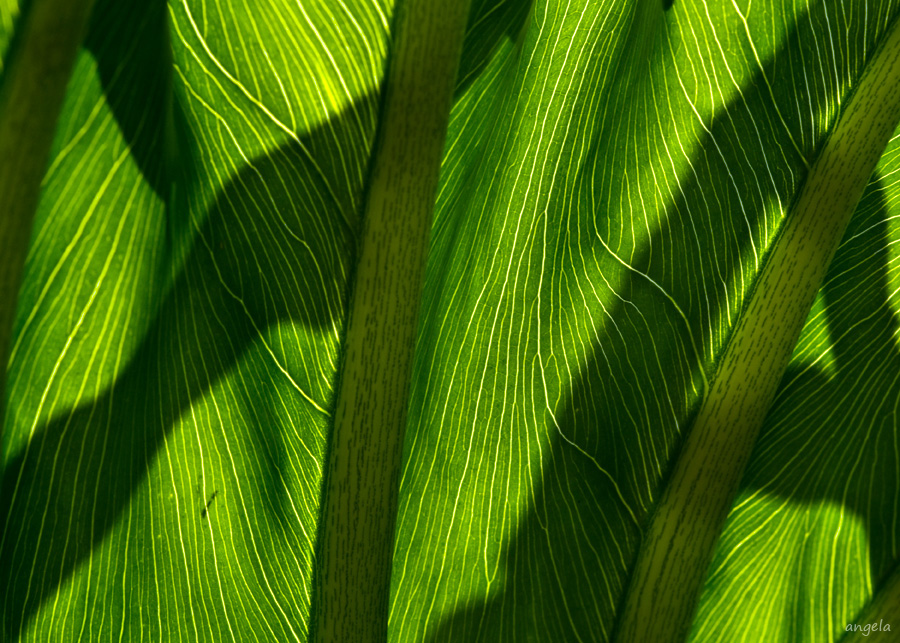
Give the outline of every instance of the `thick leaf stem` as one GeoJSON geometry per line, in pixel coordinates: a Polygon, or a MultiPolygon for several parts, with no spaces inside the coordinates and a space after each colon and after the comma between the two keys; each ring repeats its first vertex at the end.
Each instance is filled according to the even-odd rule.
{"type": "Polygon", "coordinates": [[[727,346],[710,389],[672,471],[670,479],[645,535],[617,629],[618,642],[682,642],[686,637],[712,554],[760,429],[832,257],[866,185],[900,117],[900,21],[895,21],[865,70],[859,84],[812,167],[800,193],[779,234],[727,346]]]}
{"type": "Polygon", "coordinates": [[[385,642],[398,478],[422,285],[438,177],[470,0],[444,2],[406,0],[399,3],[394,24],[395,37],[383,101],[379,133],[369,183],[358,262],[344,344],[344,354],[335,409],[333,434],[327,463],[315,598],[316,641],[385,642]]]}
{"type": "Polygon", "coordinates": [[[93,0],[33,0],[27,12],[20,20],[20,32],[0,89],[0,430],[2,430],[5,395],[5,377],[19,286],[45,170],[65,92],[86,27],[93,0]]]}

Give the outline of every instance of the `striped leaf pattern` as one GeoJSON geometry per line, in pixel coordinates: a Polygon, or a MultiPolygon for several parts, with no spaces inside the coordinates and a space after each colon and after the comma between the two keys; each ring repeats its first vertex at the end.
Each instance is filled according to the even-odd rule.
{"type": "MultiPolygon", "coordinates": [[[[8,378],[0,507],[0,632],[5,641],[303,641],[308,637],[322,478],[355,252],[395,7],[380,0],[175,0],[132,3],[99,0],[66,99],[44,184],[19,300],[8,378]]],[[[390,641],[608,641],[647,520],[735,322],[811,164],[892,21],[900,16],[898,0],[677,0],[669,9],[659,0],[474,0],[445,147],[426,275],[401,477],[390,607],[390,641]]],[[[837,641],[900,559],[900,472],[898,318],[900,306],[900,131],[878,166],[812,309],[710,567],[690,640],[837,641]]],[[[13,36],[18,3],[0,0],[0,56],[13,36]]]]}

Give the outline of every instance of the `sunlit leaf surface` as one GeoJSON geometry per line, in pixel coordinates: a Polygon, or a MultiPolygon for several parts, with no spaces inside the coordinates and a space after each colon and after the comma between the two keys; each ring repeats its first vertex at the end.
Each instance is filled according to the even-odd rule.
{"type": "MultiPolygon", "coordinates": [[[[70,86],[43,189],[18,307],[3,442],[0,632],[9,640],[288,641],[307,637],[322,471],[367,170],[374,141],[393,7],[368,0],[238,2],[187,0],[135,4],[100,0],[70,86]]],[[[896,0],[726,2],[544,2],[475,0],[467,34],[435,211],[400,488],[389,632],[391,641],[604,641],[610,637],[646,519],[660,493],[660,483],[767,253],[816,154],[900,5],[896,0]]],[[[712,562],[691,640],[836,641],[900,557],[900,439],[898,435],[900,272],[900,137],[895,136],[856,212],[803,333],[712,562]]],[[[0,53],[11,34],[16,5],[0,0],[0,53]]]]}
{"type": "Polygon", "coordinates": [[[147,3],[138,7],[110,1],[99,5],[66,102],[37,220],[21,298],[10,377],[3,506],[7,526],[1,544],[5,631],[41,641],[75,638],[139,640],[296,640],[306,634],[320,480],[349,267],[365,170],[377,116],[375,94],[386,48],[386,10],[374,4],[305,6],[288,3],[147,3]]]}

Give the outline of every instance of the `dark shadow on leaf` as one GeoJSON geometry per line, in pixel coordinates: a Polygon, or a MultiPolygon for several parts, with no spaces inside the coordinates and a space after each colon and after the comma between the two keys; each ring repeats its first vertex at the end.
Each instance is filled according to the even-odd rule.
{"type": "Polygon", "coordinates": [[[822,337],[823,344],[830,345],[831,367],[794,365],[787,372],[751,460],[741,488],[812,505],[826,501],[859,518],[868,536],[870,573],[876,589],[894,567],[898,554],[898,517],[896,511],[900,501],[896,455],[897,436],[897,402],[900,397],[900,354],[897,345],[900,328],[896,313],[890,305],[888,213],[880,180],[870,184],[823,284],[828,337],[822,337]]]}
{"type": "Polygon", "coordinates": [[[162,199],[167,199],[174,160],[172,78],[172,56],[167,23],[167,3],[161,0],[133,3],[116,0],[96,0],[83,47],[93,55],[107,102],[138,166],[147,182],[162,199]]]}
{"type": "MultiPolygon", "coordinates": [[[[85,46],[95,58],[107,101],[139,168],[153,190],[168,203],[169,239],[192,241],[148,331],[115,382],[100,397],[54,417],[38,429],[28,446],[19,450],[4,468],[0,496],[0,512],[5,526],[0,547],[0,583],[5,587],[0,628],[5,640],[16,640],[37,610],[52,597],[113,528],[146,477],[148,468],[179,418],[237,365],[249,348],[258,348],[276,324],[339,333],[347,299],[364,178],[347,175],[346,166],[367,165],[366,159],[335,159],[332,167],[322,161],[335,146],[361,156],[370,150],[345,145],[359,138],[359,123],[376,108],[377,95],[368,95],[320,127],[250,163],[228,181],[199,223],[191,222],[185,203],[171,200],[170,183],[177,178],[192,183],[191,136],[179,104],[171,98],[172,71],[165,3],[155,0],[139,6],[112,0],[98,0],[85,46]]],[[[508,2],[499,15],[507,22],[492,41],[468,42],[463,57],[471,62],[467,83],[480,74],[479,57],[496,50],[499,40],[520,28],[530,4],[508,2]]],[[[281,439],[261,424],[249,428],[273,471],[282,469],[281,439]]],[[[330,398],[298,392],[297,397],[309,396],[308,404],[329,410],[330,398]]],[[[279,363],[288,374],[299,380],[297,364],[279,363]]],[[[272,343],[272,359],[279,360],[287,351],[272,343]]],[[[281,341],[291,341],[291,329],[281,331],[281,341]]],[[[482,13],[492,9],[489,2],[479,4],[482,13]]]]}
{"type": "MultiPolygon", "coordinates": [[[[680,445],[680,435],[696,411],[702,390],[689,403],[677,401],[699,381],[688,365],[699,363],[693,346],[703,347],[702,363],[711,376],[714,366],[708,347],[722,343],[739,312],[725,295],[739,287],[743,271],[764,259],[751,251],[749,230],[758,230],[766,209],[777,196],[786,209],[791,184],[805,174],[799,154],[785,138],[782,115],[808,160],[817,151],[804,144],[794,115],[775,111],[763,74],[781,100],[794,97],[779,93],[790,86],[791,63],[802,49],[809,56],[825,17],[820,3],[801,17],[777,53],[712,121],[693,153],[689,170],[668,208],[661,228],[620,258],[630,265],[615,292],[620,299],[601,320],[602,343],[594,343],[555,419],[559,429],[542,460],[540,484],[528,513],[504,547],[493,594],[460,607],[442,620],[429,639],[433,643],[491,641],[608,641],[641,539],[643,525],[680,445]],[[770,171],[767,156],[774,149],[785,156],[795,176],[785,169],[770,171]],[[736,185],[731,177],[735,168],[756,173],[748,184],[736,185]],[[662,291],[677,303],[683,318],[662,291]]],[[[900,374],[900,361],[894,356],[865,354],[865,347],[885,342],[897,325],[884,305],[887,298],[884,261],[857,266],[860,273],[835,277],[860,243],[877,244],[862,252],[885,252],[883,231],[876,227],[844,246],[830,271],[826,288],[828,323],[835,338],[838,375],[827,386],[813,370],[810,403],[825,413],[823,401],[871,375],[865,364],[872,360],[888,374],[900,374]],[[872,296],[861,307],[846,295],[864,281],[872,296]]],[[[864,517],[870,540],[873,578],[880,578],[893,560],[882,516],[893,516],[897,489],[876,489],[878,478],[869,462],[850,477],[854,462],[846,460],[833,469],[852,491],[845,497],[835,477],[818,472],[814,483],[786,484],[770,491],[805,503],[828,498],[864,517]]],[[[629,248],[617,220],[606,215],[619,210],[619,202],[601,204],[595,221],[583,222],[574,256],[591,256],[598,234],[609,248],[629,248]]],[[[867,458],[886,448],[892,420],[889,412],[877,417],[883,428],[871,433],[867,458]]],[[[838,88],[829,78],[820,89],[826,97],[816,108],[835,103],[838,88]]],[[[830,457],[834,460],[859,451],[847,435],[830,457]]],[[[778,399],[804,384],[789,372],[778,399]]],[[[795,450],[781,448],[770,456],[773,467],[795,450]]],[[[753,472],[744,484],[761,485],[768,475],[753,472]]],[[[614,157],[609,144],[602,140],[593,153],[614,157]]],[[[793,439],[805,441],[810,434],[799,431],[793,439]]],[[[584,168],[578,180],[593,181],[584,168]]],[[[760,449],[774,437],[765,434],[760,449]]]]}
{"type": "Polygon", "coordinates": [[[533,0],[505,0],[499,3],[489,0],[475,0],[470,12],[454,96],[459,99],[484,70],[492,59],[501,45],[506,42],[517,43],[520,35],[528,22],[533,0]]]}
{"type": "MultiPolygon", "coordinates": [[[[751,498],[788,501],[792,507],[835,508],[847,519],[845,531],[855,522],[862,526],[868,545],[868,570],[876,593],[884,584],[897,563],[900,495],[900,463],[896,462],[897,428],[897,404],[900,397],[900,353],[897,349],[898,317],[890,305],[888,213],[880,180],[871,182],[867,188],[827,274],[820,292],[824,305],[813,309],[814,323],[806,328],[757,441],[741,486],[742,504],[752,502],[751,498]]],[[[761,526],[760,533],[748,538],[746,527],[731,533],[731,543],[721,544],[711,563],[705,592],[713,595],[721,590],[718,581],[733,582],[734,568],[727,563],[735,541],[741,540],[745,557],[755,560],[756,569],[774,570],[776,576],[791,577],[816,587],[829,572],[837,579],[855,575],[855,560],[817,560],[821,575],[809,577],[799,560],[803,551],[794,551],[792,557],[768,548],[778,535],[761,526]]],[[[798,594],[779,607],[786,614],[808,613],[815,598],[798,594]]],[[[771,600],[764,583],[757,583],[744,597],[747,602],[771,600]]],[[[809,519],[802,524],[804,544],[818,529],[809,519]]],[[[736,520],[746,521],[747,512],[760,511],[748,503],[736,520]]],[[[819,537],[838,538],[834,531],[821,531],[819,537]]],[[[695,623],[708,622],[709,614],[700,613],[695,623]]]]}
{"type": "MultiPolygon", "coordinates": [[[[9,463],[3,473],[0,507],[6,526],[0,557],[0,582],[7,588],[3,609],[4,635],[12,641],[39,607],[109,533],[147,473],[147,468],[180,416],[234,367],[250,347],[261,349],[264,333],[276,325],[286,324],[338,333],[347,295],[347,280],[355,236],[343,217],[353,217],[355,213],[342,213],[323,187],[321,169],[311,162],[306,151],[325,133],[319,129],[258,159],[237,173],[219,193],[194,238],[193,246],[150,328],[121,375],[102,396],[50,420],[9,463]]],[[[272,472],[281,470],[280,438],[270,432],[273,425],[246,427],[260,442],[260,453],[268,453],[272,472]]],[[[356,127],[360,112],[371,110],[374,98],[370,95],[327,124],[328,133],[356,127]]],[[[296,340],[296,334],[286,328],[277,341],[268,336],[273,359],[281,360],[288,353],[278,342],[296,340]]],[[[294,379],[302,381],[299,366],[286,360],[281,365],[294,379]]],[[[310,396],[309,404],[328,410],[330,399],[310,396]]]]}

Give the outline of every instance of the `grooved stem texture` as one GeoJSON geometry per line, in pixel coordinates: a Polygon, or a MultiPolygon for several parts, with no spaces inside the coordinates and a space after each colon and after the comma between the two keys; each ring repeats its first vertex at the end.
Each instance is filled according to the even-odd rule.
{"type": "Polygon", "coordinates": [[[807,178],[758,279],[727,346],[710,389],[672,471],[672,475],[645,534],[618,627],[616,640],[622,643],[647,642],[678,642],[686,639],[708,565],[759,432],[829,264],[866,185],[900,117],[900,21],[895,21],[866,69],[857,88],[809,172],[807,178]]]}
{"type": "Polygon", "coordinates": [[[405,0],[399,3],[394,23],[395,34],[367,198],[359,256],[344,345],[344,354],[334,416],[334,427],[327,467],[315,597],[316,641],[372,643],[387,640],[387,618],[398,479],[422,286],[438,177],[470,1],[405,0]]]}

